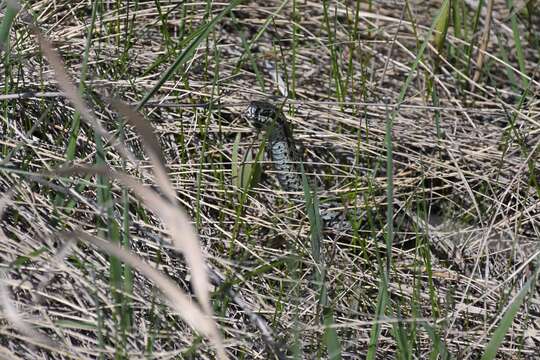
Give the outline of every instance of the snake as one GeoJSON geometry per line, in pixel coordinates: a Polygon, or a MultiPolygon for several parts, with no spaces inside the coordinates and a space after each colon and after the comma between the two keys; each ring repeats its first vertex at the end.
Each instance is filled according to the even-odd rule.
{"type": "MultiPolygon", "coordinates": [[[[276,173],[279,184],[282,190],[286,192],[303,192],[304,189],[302,177],[302,170],[299,165],[303,163],[301,154],[297,150],[297,145],[294,139],[292,131],[282,110],[268,101],[256,100],[250,102],[245,112],[246,118],[253,123],[255,128],[266,131],[267,137],[267,142],[266,151],[269,158],[276,173]]],[[[321,219],[325,228],[332,228],[339,229],[350,228],[350,224],[348,221],[344,212],[340,211],[331,210],[330,207],[337,207],[336,203],[321,204],[319,208],[321,219]]]]}
{"type": "Polygon", "coordinates": [[[289,192],[297,192],[303,189],[301,176],[297,170],[297,165],[300,160],[296,148],[292,132],[282,111],[272,104],[264,101],[252,101],[247,108],[246,113],[248,120],[249,118],[257,129],[267,131],[268,143],[267,152],[277,173],[278,182],[283,190],[289,192]]]}
{"type": "MultiPolygon", "coordinates": [[[[249,103],[245,115],[257,129],[267,131],[267,144],[266,151],[277,174],[277,178],[280,186],[285,192],[303,192],[302,170],[299,165],[303,163],[301,154],[296,150],[297,146],[294,139],[292,131],[282,110],[271,103],[267,101],[256,100],[249,103]]],[[[439,237],[430,225],[410,212],[401,202],[395,200],[408,217],[417,227],[429,234],[432,249],[438,253],[445,254],[454,254],[452,260],[460,270],[464,266],[461,257],[457,257],[453,245],[445,240],[439,237]]],[[[340,232],[350,230],[352,226],[345,212],[334,210],[340,206],[336,199],[331,202],[320,204],[319,213],[325,230],[332,229],[340,232]]],[[[352,214],[357,220],[366,218],[365,212],[352,214]]]]}

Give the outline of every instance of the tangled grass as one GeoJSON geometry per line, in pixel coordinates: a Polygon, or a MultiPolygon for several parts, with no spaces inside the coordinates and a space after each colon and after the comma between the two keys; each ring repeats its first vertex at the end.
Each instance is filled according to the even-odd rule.
{"type": "Polygon", "coordinates": [[[538,66],[540,58],[539,16],[533,2],[424,1],[420,2],[245,1],[194,3],[143,0],[131,2],[22,1],[20,12],[5,6],[0,35],[3,45],[0,145],[1,274],[0,353],[2,358],[335,358],[484,358],[535,358],[538,345],[539,298],[536,290],[540,208],[539,162],[540,126],[538,66]],[[317,189],[305,188],[305,204],[290,201],[291,195],[281,190],[263,151],[264,138],[241,115],[249,101],[263,98],[282,105],[305,161],[305,176],[317,189]],[[321,228],[317,220],[318,203],[347,213],[351,226],[347,229],[321,228]]]}

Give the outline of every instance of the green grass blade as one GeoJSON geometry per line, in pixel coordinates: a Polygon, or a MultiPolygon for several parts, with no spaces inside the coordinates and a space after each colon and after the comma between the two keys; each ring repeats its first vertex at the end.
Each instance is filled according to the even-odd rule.
{"type": "Polygon", "coordinates": [[[324,268],[324,259],[321,251],[322,243],[322,221],[320,215],[317,195],[313,193],[307,178],[304,172],[303,164],[301,164],[301,168],[303,185],[304,194],[309,222],[310,222],[310,234],[312,255],[315,262],[319,267],[316,271],[318,275],[317,281],[323,281],[324,268]]]}
{"type": "Polygon", "coordinates": [[[173,64],[167,69],[155,85],[142,99],[137,106],[137,110],[143,107],[170,77],[175,73],[178,68],[191,59],[200,43],[207,38],[210,32],[217,23],[230,11],[239,4],[243,0],[233,0],[230,4],[223,9],[223,11],[210,21],[202,25],[189,37],[193,39],[186,48],[177,58],[173,64]]]}
{"type": "Polygon", "coordinates": [[[436,48],[440,53],[444,46],[450,18],[450,0],[445,0],[441,7],[440,11],[435,21],[435,27],[434,44],[436,48]]]}
{"type": "Polygon", "coordinates": [[[481,359],[484,360],[488,360],[495,359],[498,350],[503,341],[505,336],[512,325],[514,319],[524,301],[532,286],[536,282],[540,268],[538,266],[533,274],[520,290],[512,302],[508,307],[492,337],[488,343],[485,351],[481,359]]]}
{"type": "Polygon", "coordinates": [[[387,228],[386,235],[386,261],[385,274],[386,283],[389,283],[389,276],[392,253],[392,247],[394,240],[394,220],[393,222],[394,214],[393,208],[394,196],[393,171],[393,144],[392,140],[393,126],[393,118],[389,116],[389,112],[387,108],[386,123],[386,130],[385,139],[387,155],[386,158],[386,174],[387,186],[386,191],[387,201],[386,224],[387,228]]]}
{"type": "Polygon", "coordinates": [[[328,358],[333,359],[341,359],[341,347],[337,332],[333,326],[334,322],[333,312],[331,306],[329,306],[328,290],[326,284],[326,263],[322,249],[323,235],[323,226],[320,214],[319,203],[316,191],[312,190],[308,180],[305,174],[303,164],[300,163],[304,194],[310,227],[310,234],[312,253],[315,263],[315,278],[316,282],[319,286],[319,292],[320,296],[319,303],[322,308],[322,322],[325,327],[324,337],[323,340],[327,350],[328,358]]]}
{"type": "MultiPolygon", "coordinates": [[[[100,3],[99,1],[94,1],[92,8],[92,13],[91,20],[87,35],[84,54],[83,56],[80,75],[79,90],[80,95],[83,96],[85,92],[86,88],[85,82],[87,77],[89,55],[92,42],[95,24],[97,16],[97,10],[100,3]]],[[[65,157],[67,162],[75,159],[77,140],[79,139],[81,114],[75,110],[69,132],[68,143],[65,157]]],[[[57,193],[54,201],[55,207],[60,207],[64,200],[64,195],[60,193],[57,193]]],[[[73,208],[75,205],[75,201],[70,201],[67,208],[73,208]]],[[[85,187],[83,186],[79,189],[79,192],[84,191],[85,187]]]]}
{"type": "MultiPolygon", "coordinates": [[[[518,25],[517,15],[514,11],[510,18],[511,22],[512,31],[515,44],[515,55],[517,59],[521,73],[523,84],[522,83],[523,88],[527,88],[529,82],[527,78],[527,69],[525,63],[525,56],[521,40],[521,31],[518,25]]],[[[513,0],[507,0],[506,2],[509,9],[513,9],[514,5],[513,0]]]]}
{"type": "MultiPolygon", "coordinates": [[[[84,54],[82,61],[79,88],[79,94],[84,95],[86,88],[85,82],[87,77],[88,71],[87,73],[88,68],[89,54],[92,42],[95,24],[97,16],[97,10],[100,3],[99,1],[94,1],[92,8],[92,13],[91,20],[87,35],[84,54]]],[[[76,111],[73,118],[69,135],[68,148],[67,146],[66,158],[68,161],[74,159],[76,144],[78,138],[80,125],[80,113],[76,111]]]]}
{"type": "Polygon", "coordinates": [[[328,359],[338,360],[342,358],[341,353],[341,346],[337,332],[334,326],[335,323],[332,310],[330,307],[324,307],[323,310],[323,323],[325,327],[324,338],[325,343],[327,350],[328,355],[328,359]]]}
{"type": "Polygon", "coordinates": [[[281,4],[271,16],[269,16],[251,41],[249,42],[247,46],[244,46],[244,50],[236,64],[234,74],[236,74],[240,69],[240,67],[243,62],[245,57],[251,50],[258,40],[264,33],[267,29],[269,25],[274,19],[276,15],[280,13],[284,6],[289,3],[289,0],[284,0],[281,4]]]}
{"type": "Polygon", "coordinates": [[[423,327],[426,332],[431,340],[433,344],[431,352],[431,358],[434,359],[447,360],[452,359],[444,343],[437,332],[432,326],[425,322],[419,322],[418,324],[423,327]]]}
{"type": "Polygon", "coordinates": [[[377,348],[378,341],[381,329],[380,319],[384,317],[388,300],[388,296],[387,285],[383,276],[380,282],[379,290],[377,300],[377,309],[375,319],[376,319],[371,328],[370,341],[368,347],[368,353],[366,357],[367,360],[374,360],[376,356],[377,348]]]}
{"type": "Polygon", "coordinates": [[[389,282],[389,275],[391,262],[393,238],[394,238],[393,227],[393,164],[392,155],[393,151],[392,142],[392,119],[387,110],[386,129],[385,141],[387,150],[387,187],[386,191],[387,197],[387,205],[386,224],[387,228],[386,235],[386,260],[384,268],[382,269],[382,277],[380,283],[377,305],[376,321],[372,327],[371,332],[367,359],[374,359],[376,354],[377,344],[380,331],[380,325],[379,321],[385,316],[386,308],[389,298],[387,286],[389,282]]]}
{"type": "Polygon", "coordinates": [[[9,33],[14,19],[19,10],[13,7],[8,4],[4,12],[4,16],[2,22],[0,26],[0,50],[6,50],[8,47],[9,33]]]}
{"type": "Polygon", "coordinates": [[[393,336],[396,341],[397,349],[398,349],[397,353],[397,357],[400,359],[407,360],[412,359],[412,352],[411,345],[408,339],[407,332],[407,328],[403,322],[399,321],[393,325],[393,336]]]}

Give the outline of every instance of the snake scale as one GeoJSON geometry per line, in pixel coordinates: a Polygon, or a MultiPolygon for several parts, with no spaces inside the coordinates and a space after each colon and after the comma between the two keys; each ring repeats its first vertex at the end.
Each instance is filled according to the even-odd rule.
{"type": "MultiPolygon", "coordinates": [[[[302,192],[304,188],[301,173],[300,165],[303,159],[296,149],[296,145],[292,133],[285,116],[281,110],[272,104],[266,101],[252,101],[248,106],[246,112],[246,116],[258,130],[266,130],[268,143],[266,149],[277,175],[278,182],[283,190],[287,192],[302,192]]],[[[320,209],[320,215],[325,228],[343,229],[350,227],[345,214],[340,211],[329,210],[332,205],[336,206],[338,204],[321,204],[320,209]]]]}

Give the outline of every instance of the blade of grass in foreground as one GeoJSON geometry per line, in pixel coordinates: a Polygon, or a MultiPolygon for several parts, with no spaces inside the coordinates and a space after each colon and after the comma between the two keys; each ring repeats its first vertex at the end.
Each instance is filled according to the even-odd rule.
{"type": "Polygon", "coordinates": [[[443,4],[441,5],[441,9],[435,21],[435,34],[433,40],[433,42],[438,52],[441,53],[444,47],[445,43],[446,36],[448,28],[450,15],[450,0],[445,0],[443,4]]]}
{"type": "MultiPolygon", "coordinates": [[[[85,82],[87,77],[87,73],[90,49],[91,48],[94,31],[95,22],[97,17],[97,10],[99,2],[95,1],[92,7],[92,12],[90,24],[87,35],[80,73],[79,92],[80,96],[83,97],[86,90],[85,82]]],[[[79,111],[75,111],[71,124],[68,137],[68,143],[65,158],[66,161],[71,161],[75,159],[77,141],[79,138],[81,114],[79,111]]],[[[62,206],[64,202],[64,195],[60,193],[57,193],[54,200],[54,203],[57,208],[62,206]]],[[[72,199],[67,205],[67,210],[75,208],[76,202],[72,199]]],[[[81,184],[77,189],[80,194],[85,190],[86,186],[81,184]]]]}
{"type": "MultiPolygon", "coordinates": [[[[113,208],[111,205],[113,202],[113,195],[111,189],[111,182],[103,175],[96,175],[96,200],[98,205],[105,209],[104,216],[96,218],[96,226],[99,230],[98,231],[99,236],[108,240],[116,244],[120,244],[121,240],[119,226],[113,214],[113,208]]],[[[115,317],[122,320],[116,323],[120,334],[122,334],[122,323],[126,324],[130,322],[128,313],[116,312],[123,309],[124,297],[123,292],[124,288],[123,277],[123,264],[115,256],[109,256],[109,279],[111,291],[111,295],[115,306],[115,317]]],[[[94,135],[96,149],[95,156],[95,162],[97,166],[104,166],[106,163],[106,152],[101,135],[96,132],[94,135]]],[[[121,357],[125,355],[123,347],[119,346],[115,348],[116,356],[121,357]]],[[[105,351],[105,347],[101,347],[101,351],[105,351]]]]}
{"type": "Polygon", "coordinates": [[[16,8],[8,4],[4,12],[4,16],[2,22],[0,26],[0,50],[7,50],[9,46],[8,44],[9,34],[13,21],[18,12],[16,8]]]}
{"type": "Polygon", "coordinates": [[[392,128],[393,118],[389,113],[388,107],[386,110],[386,133],[385,140],[387,151],[387,187],[386,192],[387,196],[386,237],[386,260],[384,268],[381,268],[381,278],[378,296],[376,320],[371,329],[370,342],[368,348],[368,352],[367,359],[374,359],[376,355],[377,344],[380,333],[380,320],[385,316],[386,308],[389,298],[388,288],[390,267],[391,263],[392,247],[394,235],[393,230],[393,165],[392,128]]]}
{"type": "Polygon", "coordinates": [[[341,353],[341,346],[337,332],[334,326],[335,323],[333,315],[333,309],[329,306],[325,306],[327,307],[323,307],[323,323],[325,328],[324,335],[324,340],[327,350],[328,359],[338,360],[342,358],[341,353]]]}
{"type": "Polygon", "coordinates": [[[203,334],[211,336],[214,331],[213,327],[212,320],[207,317],[198,304],[194,303],[187,294],[178,287],[172,280],[125,249],[111,242],[81,231],[73,231],[71,232],[64,232],[59,235],[66,240],[70,241],[75,239],[79,239],[94,245],[100,249],[120,259],[134,268],[136,268],[139,272],[155,282],[164,295],[169,299],[171,307],[175,308],[188,324],[203,334]]]}
{"type": "Polygon", "coordinates": [[[514,317],[515,317],[524,301],[525,297],[531,288],[536,282],[540,268],[538,265],[535,271],[518,293],[512,302],[508,307],[492,337],[488,343],[485,351],[481,359],[484,360],[490,360],[495,358],[498,350],[507,332],[512,325],[514,317]]]}
{"type": "Polygon", "coordinates": [[[137,110],[143,107],[150,99],[173,74],[178,68],[192,58],[199,44],[208,37],[209,34],[212,29],[224,16],[241,2],[241,0],[233,0],[228,6],[223,9],[223,11],[210,21],[202,25],[187,39],[192,41],[189,44],[170,67],[165,71],[163,75],[154,86],[142,99],[137,106],[137,110]]]}
{"type": "Polygon", "coordinates": [[[376,320],[374,322],[371,329],[370,341],[368,347],[368,353],[366,359],[371,360],[375,359],[378,341],[380,333],[381,327],[380,321],[384,316],[388,300],[388,296],[387,285],[383,276],[380,282],[379,290],[377,300],[377,311],[375,315],[376,320]]]}
{"type": "MultiPolygon", "coordinates": [[[[515,47],[515,56],[516,56],[521,74],[523,85],[522,83],[522,88],[526,88],[529,81],[526,74],[528,73],[525,63],[525,56],[521,40],[521,35],[522,33],[519,27],[517,14],[514,11],[510,17],[510,18],[515,47]]],[[[512,0],[506,0],[507,5],[509,9],[512,9],[514,5],[512,0]]]]}
{"type": "Polygon", "coordinates": [[[303,164],[300,163],[305,201],[310,225],[310,234],[312,251],[312,255],[315,262],[315,278],[317,285],[319,285],[319,292],[320,296],[319,303],[322,309],[322,322],[325,328],[323,342],[326,347],[329,359],[341,359],[341,346],[337,332],[334,326],[333,308],[329,305],[328,292],[326,285],[326,263],[322,249],[323,236],[322,233],[323,227],[320,214],[318,198],[315,191],[312,191],[304,171],[303,164]]]}
{"type": "Polygon", "coordinates": [[[439,359],[443,360],[452,359],[452,358],[445,345],[438,333],[432,326],[425,322],[419,322],[419,325],[422,326],[427,333],[433,344],[431,352],[430,359],[439,359]]]}
{"type": "MultiPolygon", "coordinates": [[[[172,305],[178,310],[180,315],[195,329],[208,336],[216,350],[218,357],[222,359],[227,358],[222,340],[216,324],[212,317],[208,292],[209,286],[205,265],[196,234],[190,223],[189,218],[176,204],[172,204],[155,191],[146,187],[133,177],[106,167],[75,167],[58,169],[51,175],[60,176],[85,175],[85,174],[106,176],[109,180],[114,179],[132,190],[135,195],[157,216],[161,219],[171,235],[174,247],[184,254],[194,280],[193,283],[200,305],[187,306],[186,302],[192,303],[188,296],[175,284],[171,289],[172,282],[159,272],[152,269],[146,274],[157,283],[164,283],[164,287],[160,287],[164,294],[172,301],[172,305]]],[[[141,265],[139,260],[134,260],[124,248],[85,233],[77,232],[67,237],[82,237],[100,248],[117,257],[125,263],[142,271],[146,264],[141,265]]]]}

